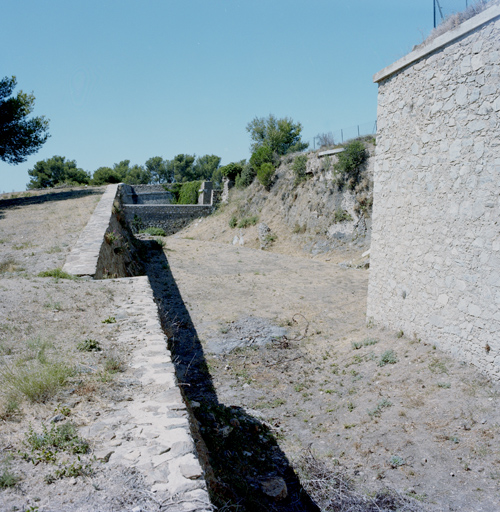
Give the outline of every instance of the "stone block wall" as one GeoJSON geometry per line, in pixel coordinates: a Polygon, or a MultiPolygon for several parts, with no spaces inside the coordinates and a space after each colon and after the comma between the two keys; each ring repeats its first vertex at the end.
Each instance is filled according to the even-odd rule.
{"type": "Polygon", "coordinates": [[[123,206],[125,218],[134,233],[149,227],[156,227],[164,229],[168,236],[173,234],[185,227],[194,219],[210,215],[213,211],[212,205],[155,205],[151,204],[147,205],[136,204],[123,206]]]}
{"type": "Polygon", "coordinates": [[[475,365],[491,376],[500,377],[500,64],[500,5],[493,6],[375,75],[375,81],[379,83],[377,146],[374,179],[374,197],[370,276],[367,315],[376,322],[436,345],[475,365]]]}

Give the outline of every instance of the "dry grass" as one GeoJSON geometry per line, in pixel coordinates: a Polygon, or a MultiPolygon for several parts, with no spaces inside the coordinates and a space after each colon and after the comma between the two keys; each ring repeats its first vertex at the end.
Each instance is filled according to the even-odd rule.
{"type": "Polygon", "coordinates": [[[387,512],[391,511],[408,512],[423,512],[425,508],[409,495],[404,495],[394,490],[386,488],[373,495],[367,495],[356,489],[352,480],[342,471],[332,471],[325,463],[317,459],[309,450],[296,462],[295,467],[298,471],[302,485],[317,504],[323,512],[387,512]]]}

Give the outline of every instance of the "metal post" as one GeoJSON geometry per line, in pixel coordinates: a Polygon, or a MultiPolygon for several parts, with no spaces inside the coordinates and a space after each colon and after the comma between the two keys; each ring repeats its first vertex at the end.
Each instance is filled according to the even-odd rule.
{"type": "Polygon", "coordinates": [[[357,125],[358,135],[359,138],[360,134],[359,125],[357,125]]]}
{"type": "Polygon", "coordinates": [[[342,144],[343,142],[343,131],[341,128],[341,134],[342,144]]]}
{"type": "Polygon", "coordinates": [[[434,27],[435,29],[436,27],[436,0],[433,0],[433,17],[434,23],[433,21],[434,27]]]}

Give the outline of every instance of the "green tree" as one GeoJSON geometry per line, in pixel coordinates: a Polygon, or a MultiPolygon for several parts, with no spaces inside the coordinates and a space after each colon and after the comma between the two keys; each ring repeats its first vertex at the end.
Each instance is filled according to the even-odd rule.
{"type": "Polygon", "coordinates": [[[169,160],[167,166],[168,172],[174,177],[174,181],[180,183],[184,182],[195,181],[195,174],[193,170],[193,166],[195,159],[195,155],[177,154],[173,160],[169,160]]]}
{"type": "Polygon", "coordinates": [[[92,179],[92,184],[99,186],[105,184],[115,183],[119,183],[122,181],[120,176],[112,169],[109,167],[101,167],[94,171],[92,179]]]}
{"type": "Polygon", "coordinates": [[[71,184],[90,184],[90,174],[79,168],[78,169],[75,160],[67,160],[61,156],[53,156],[53,157],[42,161],[38,161],[32,169],[28,170],[28,174],[31,176],[30,181],[27,185],[27,189],[49,188],[62,183],[71,184]]]}
{"type": "Polygon", "coordinates": [[[211,180],[215,171],[219,168],[220,164],[221,158],[215,155],[208,155],[208,154],[197,158],[193,166],[193,170],[196,180],[207,181],[211,180]]]}
{"type": "Polygon", "coordinates": [[[5,77],[0,80],[0,159],[10,164],[16,164],[26,161],[28,156],[38,151],[48,138],[48,120],[41,116],[28,118],[34,108],[35,98],[33,93],[29,94],[19,91],[16,96],[11,96],[17,83],[16,79],[13,75],[11,78],[5,77]]]}
{"type": "Polygon", "coordinates": [[[151,183],[171,183],[173,180],[173,175],[170,174],[168,170],[168,162],[159,156],[156,156],[151,158],[146,161],[145,166],[146,170],[150,173],[151,177],[151,183]]]}
{"type": "Polygon", "coordinates": [[[251,145],[251,151],[254,152],[259,148],[263,146],[269,147],[273,153],[281,156],[289,153],[306,150],[309,144],[301,141],[302,124],[298,123],[294,123],[292,119],[286,117],[278,120],[274,115],[270,114],[267,118],[260,118],[256,117],[248,124],[246,128],[250,135],[253,142],[251,145]]]}

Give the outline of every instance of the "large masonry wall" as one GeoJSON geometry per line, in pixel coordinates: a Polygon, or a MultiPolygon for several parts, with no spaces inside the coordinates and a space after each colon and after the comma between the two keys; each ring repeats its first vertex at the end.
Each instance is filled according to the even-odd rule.
{"type": "Polygon", "coordinates": [[[375,165],[373,223],[367,316],[377,322],[434,344],[477,366],[490,375],[500,377],[500,96],[500,6],[493,6],[451,32],[439,37],[426,48],[417,50],[375,76],[375,81],[379,82],[377,147],[375,165]]]}

